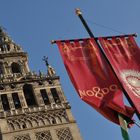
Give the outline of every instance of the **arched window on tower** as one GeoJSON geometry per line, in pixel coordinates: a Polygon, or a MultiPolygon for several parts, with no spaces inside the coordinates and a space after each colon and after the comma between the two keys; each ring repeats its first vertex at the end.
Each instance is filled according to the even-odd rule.
{"type": "Polygon", "coordinates": [[[7,44],[7,50],[10,51],[10,46],[11,45],[7,44]]]}
{"type": "Polygon", "coordinates": [[[10,110],[10,108],[7,96],[6,94],[2,94],[1,97],[1,99],[4,111],[6,111],[10,110]]]}
{"type": "Polygon", "coordinates": [[[4,47],[2,46],[0,46],[0,52],[3,52],[4,51],[4,47]]]}
{"type": "Polygon", "coordinates": [[[33,88],[31,84],[26,84],[23,86],[23,90],[26,101],[28,106],[37,106],[36,100],[34,94],[33,88]]]}
{"type": "Polygon", "coordinates": [[[3,66],[1,62],[0,65],[0,74],[3,74],[3,66]]]}
{"type": "Polygon", "coordinates": [[[56,88],[52,88],[50,89],[55,102],[58,103],[60,103],[61,102],[57,92],[56,88]]]}
{"type": "Polygon", "coordinates": [[[11,67],[12,73],[21,73],[21,68],[19,64],[14,62],[11,64],[11,67]]]}
{"type": "Polygon", "coordinates": [[[17,93],[12,93],[12,96],[14,104],[16,109],[21,108],[21,104],[17,93]]]}
{"type": "Polygon", "coordinates": [[[46,105],[50,104],[50,103],[47,93],[45,89],[41,89],[40,92],[42,96],[43,100],[45,104],[46,105]]]}

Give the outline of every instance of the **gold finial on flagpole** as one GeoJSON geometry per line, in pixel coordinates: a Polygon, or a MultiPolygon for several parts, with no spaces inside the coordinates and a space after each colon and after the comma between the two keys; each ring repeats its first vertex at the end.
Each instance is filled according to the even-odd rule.
{"type": "Polygon", "coordinates": [[[76,14],[78,15],[82,15],[82,13],[80,9],[78,7],[76,10],[76,14]]]}
{"type": "Polygon", "coordinates": [[[51,44],[54,44],[55,42],[55,40],[51,40],[51,44]]]}

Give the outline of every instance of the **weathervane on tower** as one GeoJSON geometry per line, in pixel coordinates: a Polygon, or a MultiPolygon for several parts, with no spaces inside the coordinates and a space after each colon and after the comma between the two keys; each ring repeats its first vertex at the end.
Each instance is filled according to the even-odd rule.
{"type": "Polygon", "coordinates": [[[47,70],[48,76],[50,76],[51,77],[56,75],[56,73],[54,69],[49,65],[48,61],[48,57],[44,56],[42,60],[44,61],[47,67],[48,71],[47,70]]]}

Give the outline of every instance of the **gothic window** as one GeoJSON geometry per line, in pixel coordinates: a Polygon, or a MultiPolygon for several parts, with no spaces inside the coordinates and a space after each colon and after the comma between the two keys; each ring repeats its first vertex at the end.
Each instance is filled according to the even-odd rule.
{"type": "Polygon", "coordinates": [[[2,85],[0,85],[0,90],[4,90],[4,86],[2,85]]]}
{"type": "Polygon", "coordinates": [[[3,44],[3,47],[4,51],[7,51],[7,44],[3,44]]]}
{"type": "Polygon", "coordinates": [[[50,120],[51,124],[56,124],[57,123],[55,118],[53,117],[51,117],[50,120]]]}
{"type": "Polygon", "coordinates": [[[50,103],[47,93],[45,89],[41,89],[40,91],[44,102],[46,105],[50,104],[50,103]]]}
{"type": "Polygon", "coordinates": [[[21,108],[21,104],[17,93],[12,93],[12,96],[14,104],[16,109],[21,108]]]}
{"type": "Polygon", "coordinates": [[[70,128],[64,128],[56,130],[57,135],[59,139],[60,140],[73,140],[73,138],[69,129],[70,128]]]}
{"type": "Polygon", "coordinates": [[[26,134],[22,135],[16,136],[15,135],[14,140],[31,140],[30,136],[28,135],[30,134],[26,134]]]}
{"type": "Polygon", "coordinates": [[[7,111],[11,109],[10,108],[7,96],[6,94],[2,94],[1,97],[3,108],[6,112],[7,111]]]}
{"type": "Polygon", "coordinates": [[[21,69],[19,64],[14,62],[11,64],[11,67],[12,73],[21,73],[21,69]]]}
{"type": "Polygon", "coordinates": [[[51,84],[53,83],[52,80],[49,80],[48,83],[51,84]]]}
{"type": "Polygon", "coordinates": [[[52,88],[50,89],[55,102],[58,103],[60,103],[61,102],[57,92],[56,88],[52,88]]]}
{"type": "Polygon", "coordinates": [[[3,74],[3,66],[1,62],[0,65],[0,74],[3,74]]]}
{"type": "Polygon", "coordinates": [[[27,128],[26,124],[23,122],[22,121],[21,127],[22,125],[22,129],[23,129],[27,128]]]}
{"type": "Polygon", "coordinates": [[[39,81],[38,84],[39,85],[43,85],[43,81],[39,81]]]}
{"type": "Polygon", "coordinates": [[[23,90],[26,101],[28,106],[36,106],[37,105],[34,94],[32,85],[28,84],[26,84],[23,86],[23,90]]]}
{"type": "Polygon", "coordinates": [[[52,140],[52,135],[51,137],[50,131],[43,131],[41,132],[37,132],[36,135],[36,139],[39,140],[52,140]]]}
{"type": "MultiPolygon", "coordinates": [[[[3,39],[4,38],[0,37],[0,43],[2,43],[3,39]]],[[[0,31],[1,33],[1,28],[0,31]]]]}
{"type": "Polygon", "coordinates": [[[11,84],[10,86],[13,90],[16,86],[15,84],[11,84]]]}
{"type": "Polygon", "coordinates": [[[7,50],[10,51],[10,46],[11,45],[7,44],[7,50]]]}
{"type": "Polygon", "coordinates": [[[2,45],[0,48],[0,51],[4,52],[2,51],[4,51],[4,47],[2,45]]]}

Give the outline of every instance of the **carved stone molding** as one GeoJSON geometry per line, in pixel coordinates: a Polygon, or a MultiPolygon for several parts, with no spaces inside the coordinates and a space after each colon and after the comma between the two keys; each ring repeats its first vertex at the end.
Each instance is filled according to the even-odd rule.
{"type": "Polygon", "coordinates": [[[57,111],[43,112],[35,113],[23,115],[18,116],[14,117],[10,117],[7,119],[7,123],[9,127],[10,131],[19,130],[28,128],[32,128],[37,127],[51,125],[58,124],[69,123],[68,118],[65,111],[63,110],[55,110],[57,111]]]}

